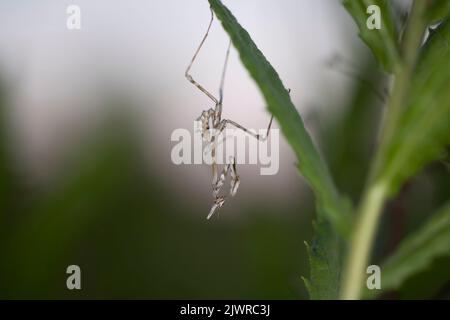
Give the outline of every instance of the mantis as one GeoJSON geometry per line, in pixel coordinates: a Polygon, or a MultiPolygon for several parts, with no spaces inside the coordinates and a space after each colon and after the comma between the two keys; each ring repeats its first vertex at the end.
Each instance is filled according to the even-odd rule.
{"type": "Polygon", "coordinates": [[[236,193],[240,184],[240,178],[237,172],[235,157],[230,157],[229,161],[224,166],[219,175],[219,169],[216,158],[217,138],[225,128],[229,125],[241,130],[260,141],[263,141],[267,139],[273,120],[273,115],[271,118],[267,130],[266,135],[262,136],[251,131],[234,121],[227,119],[222,119],[223,99],[223,92],[225,77],[231,45],[231,39],[229,42],[226,53],[219,90],[219,100],[201,85],[192,78],[190,70],[208,36],[211,27],[214,19],[214,12],[210,7],[211,17],[207,30],[193,56],[185,72],[185,78],[207,96],[214,103],[214,107],[203,111],[196,121],[201,121],[201,132],[202,140],[208,143],[210,146],[212,162],[212,186],[213,204],[207,216],[207,220],[224,205],[227,195],[219,195],[220,191],[225,182],[228,175],[230,175],[230,188],[229,195],[233,197],[236,193]]]}

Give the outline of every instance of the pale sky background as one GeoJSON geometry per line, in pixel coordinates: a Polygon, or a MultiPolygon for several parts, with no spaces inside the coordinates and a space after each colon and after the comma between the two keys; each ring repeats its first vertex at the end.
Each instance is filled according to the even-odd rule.
{"type": "MultiPolygon", "coordinates": [[[[120,88],[132,98],[141,120],[143,141],[149,145],[149,168],[159,170],[181,195],[194,186],[200,191],[189,196],[210,199],[210,170],[205,166],[197,167],[175,166],[170,162],[171,132],[178,127],[192,130],[193,121],[203,110],[211,107],[210,101],[184,79],[184,72],[209,23],[209,6],[206,0],[169,0],[165,1],[141,0],[74,0],[70,1],[52,0],[18,1],[0,1],[0,70],[2,78],[10,84],[14,105],[13,115],[18,157],[25,162],[24,169],[37,180],[44,180],[58,160],[58,153],[103,114],[101,106],[109,97],[108,89],[120,88]],[[69,32],[66,27],[66,7],[72,3],[81,7],[82,30],[69,32]]],[[[277,71],[286,87],[292,88],[292,99],[306,122],[309,130],[314,132],[314,124],[308,121],[308,115],[321,110],[330,113],[337,112],[336,108],[344,103],[352,80],[346,76],[328,68],[326,62],[337,53],[355,64],[351,68],[358,68],[358,57],[367,53],[366,48],[360,42],[352,20],[338,0],[223,0],[277,71]]],[[[269,119],[262,97],[233,49],[230,58],[225,88],[224,116],[251,128],[264,128],[269,119]]],[[[280,173],[275,176],[260,176],[258,167],[241,167],[241,201],[245,201],[245,194],[269,195],[273,201],[285,201],[298,196],[298,190],[302,188],[294,163],[295,158],[283,139],[280,156],[280,173]]],[[[194,77],[212,92],[217,92],[222,66],[228,39],[217,19],[205,46],[192,70],[194,77]]]]}

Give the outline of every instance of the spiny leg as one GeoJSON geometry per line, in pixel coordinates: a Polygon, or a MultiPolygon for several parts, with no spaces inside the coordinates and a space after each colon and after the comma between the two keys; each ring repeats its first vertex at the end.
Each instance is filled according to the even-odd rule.
{"type": "MultiPolygon", "coordinates": [[[[234,121],[227,119],[222,120],[219,126],[219,133],[220,133],[224,130],[228,123],[229,124],[230,124],[237,128],[254,137],[258,140],[261,141],[265,141],[268,137],[268,135],[270,131],[274,116],[272,115],[269,122],[266,132],[265,136],[263,137],[260,135],[253,132],[239,124],[234,121]]],[[[288,89],[288,93],[290,94],[291,90],[292,89],[288,89]]]]}
{"type": "Polygon", "coordinates": [[[219,196],[219,193],[226,180],[228,174],[229,172],[231,176],[230,187],[230,195],[233,196],[235,195],[239,186],[240,182],[239,176],[237,174],[236,162],[234,157],[230,157],[230,162],[225,165],[218,177],[218,166],[216,160],[216,151],[217,141],[214,135],[211,140],[212,150],[211,149],[212,163],[212,185],[214,201],[207,218],[208,219],[218,210],[222,207],[225,201],[226,196],[219,196]]]}
{"type": "MultiPolygon", "coordinates": [[[[231,120],[226,119],[222,120],[219,124],[219,127],[217,133],[218,138],[220,135],[224,130],[228,124],[230,124],[250,135],[255,138],[259,141],[265,141],[268,137],[268,135],[270,131],[273,120],[273,116],[272,115],[266,132],[266,135],[263,137],[258,134],[255,133],[246,128],[231,120]]],[[[216,144],[213,146],[212,140],[207,146],[207,148],[211,149],[217,147],[217,142],[216,140],[215,142],[216,144]]],[[[223,143],[226,139],[228,137],[223,137],[219,143],[219,144],[223,143]]]]}
{"type": "MultiPolygon", "coordinates": [[[[253,132],[246,128],[231,120],[225,119],[220,122],[217,130],[216,135],[217,137],[221,137],[220,136],[228,124],[230,124],[243,131],[251,136],[255,138],[259,141],[263,141],[267,140],[273,120],[273,116],[272,116],[269,123],[265,136],[262,136],[253,132]]],[[[213,145],[213,140],[212,139],[206,147],[206,150],[212,150],[217,147],[217,139],[213,145]]],[[[223,143],[226,139],[228,137],[224,136],[219,142],[219,145],[223,143]]],[[[207,136],[203,133],[202,134],[202,136],[207,136]]],[[[202,132],[206,130],[204,128],[202,132]]]]}
{"type": "MultiPolygon", "coordinates": [[[[268,137],[268,135],[270,131],[274,116],[272,115],[269,122],[266,132],[265,136],[263,138],[262,136],[251,131],[243,126],[239,124],[234,121],[227,119],[222,120],[220,124],[220,128],[219,133],[223,131],[227,125],[228,124],[230,124],[239,129],[242,130],[255,138],[260,141],[265,141],[268,137]]],[[[290,93],[291,89],[288,89],[288,93],[290,93]]]]}
{"type": "Polygon", "coordinates": [[[185,76],[187,79],[189,81],[205,94],[212,100],[213,100],[216,105],[218,104],[218,100],[210,93],[203,87],[197,82],[193,79],[189,72],[196,58],[206,39],[208,35],[214,19],[214,14],[212,10],[212,8],[210,8],[211,12],[211,19],[208,26],[207,30],[202,40],[193,57],[185,72],[185,76]]]}
{"type": "Polygon", "coordinates": [[[216,170],[212,175],[216,177],[216,181],[213,184],[213,190],[214,202],[212,207],[207,217],[208,220],[216,211],[222,207],[225,201],[226,197],[224,196],[219,196],[220,190],[224,184],[229,172],[231,176],[230,187],[230,195],[234,196],[236,193],[240,183],[240,179],[237,173],[236,162],[234,157],[231,157],[229,164],[225,165],[220,175],[217,178],[217,164],[213,163],[213,170],[216,170]]]}
{"type": "Polygon", "coordinates": [[[230,124],[239,129],[252,136],[258,140],[260,141],[264,141],[267,139],[273,120],[273,116],[271,116],[267,130],[265,136],[260,136],[262,135],[253,132],[239,124],[231,120],[227,119],[222,120],[220,132],[222,132],[228,124],[230,124]]]}
{"type": "Polygon", "coordinates": [[[230,162],[224,166],[224,167],[220,175],[213,186],[213,196],[218,197],[219,192],[223,185],[229,172],[231,173],[230,195],[234,196],[236,193],[239,186],[240,180],[238,175],[237,174],[236,162],[234,157],[230,157],[230,162]]]}

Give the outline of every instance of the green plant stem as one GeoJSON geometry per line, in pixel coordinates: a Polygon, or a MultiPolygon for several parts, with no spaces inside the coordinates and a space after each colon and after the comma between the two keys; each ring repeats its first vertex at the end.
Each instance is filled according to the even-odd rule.
{"type": "Polygon", "coordinates": [[[382,131],[380,147],[372,164],[369,185],[364,194],[358,212],[357,219],[344,270],[341,295],[341,299],[360,299],[365,274],[382,210],[385,201],[389,193],[390,182],[379,178],[379,167],[387,147],[397,124],[407,103],[410,79],[413,73],[424,31],[426,25],[423,17],[426,6],[426,1],[416,0],[413,6],[404,38],[402,50],[402,59],[396,68],[395,81],[389,104],[389,109],[382,131]]]}
{"type": "Polygon", "coordinates": [[[366,193],[361,205],[359,215],[359,219],[355,225],[356,229],[351,245],[349,259],[347,267],[344,271],[344,284],[341,298],[346,299],[357,299],[359,298],[367,263],[377,227],[383,204],[387,194],[387,186],[382,183],[378,183],[371,186],[366,193]]]}

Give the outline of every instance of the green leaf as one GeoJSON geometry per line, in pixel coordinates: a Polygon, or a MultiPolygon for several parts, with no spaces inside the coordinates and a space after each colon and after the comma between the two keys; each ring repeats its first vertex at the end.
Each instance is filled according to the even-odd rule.
{"type": "MultiPolygon", "coordinates": [[[[450,202],[449,202],[434,215],[430,219],[423,227],[403,240],[396,251],[386,262],[382,267],[381,287],[383,291],[399,289],[402,284],[408,279],[419,272],[423,271],[431,265],[433,261],[439,257],[450,256],[450,202]]],[[[368,298],[379,293],[373,290],[366,293],[368,298]]]]}
{"type": "Polygon", "coordinates": [[[374,55],[386,71],[392,72],[399,60],[398,39],[397,31],[395,25],[392,15],[390,6],[387,0],[343,0],[343,4],[347,10],[352,16],[358,27],[360,37],[371,50],[374,55]],[[367,26],[367,20],[370,16],[370,13],[367,13],[367,8],[371,5],[376,5],[380,8],[381,20],[381,28],[370,30],[367,26]]]}
{"type": "Polygon", "coordinates": [[[390,194],[394,194],[405,181],[419,170],[427,163],[445,154],[445,149],[450,143],[449,117],[450,111],[450,92],[449,88],[450,80],[450,25],[448,21],[441,24],[439,28],[433,31],[429,39],[422,50],[418,65],[413,76],[407,107],[396,125],[392,136],[380,146],[380,164],[376,171],[376,178],[388,184],[390,194]]]}
{"type": "Polygon", "coordinates": [[[267,103],[269,110],[279,122],[281,129],[297,156],[299,163],[299,169],[314,191],[317,199],[318,214],[330,220],[333,226],[338,229],[341,234],[345,235],[349,233],[350,204],[339,195],[333,182],[327,166],[314,146],[311,138],[305,128],[302,120],[291,100],[288,92],[281,81],[277,73],[254,43],[246,30],[242,28],[230,11],[218,0],[208,0],[216,16],[220,19],[225,30],[229,35],[234,46],[237,50],[244,65],[259,87],[267,103]]]}
{"type": "Polygon", "coordinates": [[[340,269],[340,263],[339,259],[341,248],[339,239],[330,225],[330,224],[320,219],[318,222],[313,224],[314,230],[314,237],[311,246],[305,242],[309,258],[310,270],[310,279],[302,277],[311,299],[316,300],[320,300],[337,299],[339,291],[340,269]]]}

